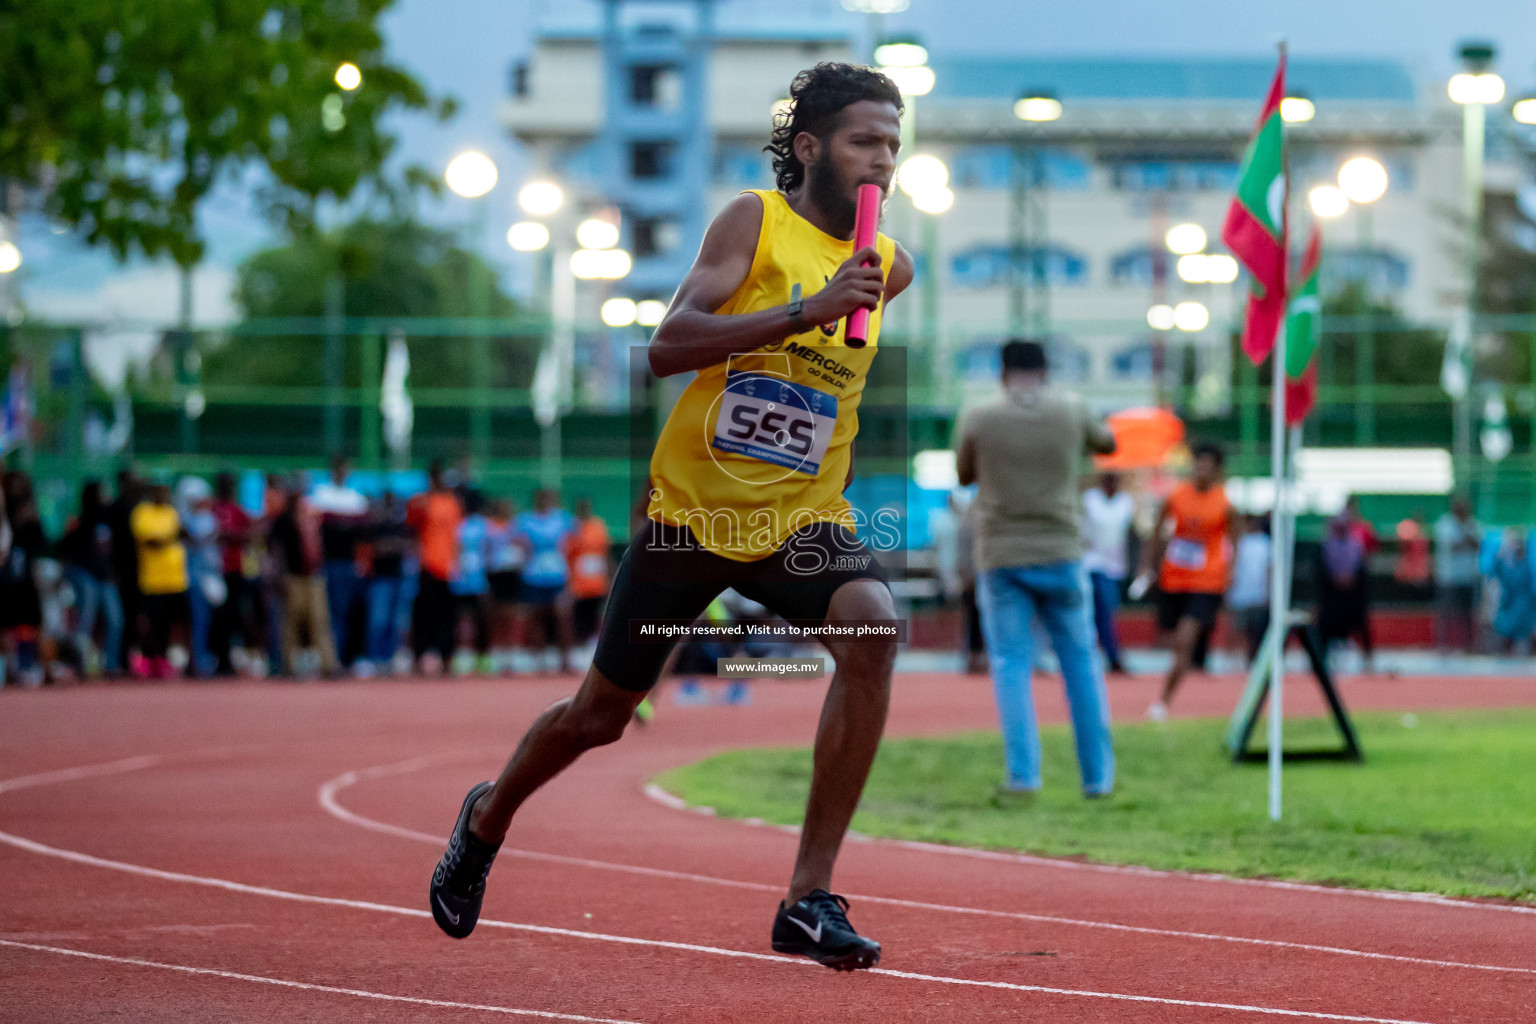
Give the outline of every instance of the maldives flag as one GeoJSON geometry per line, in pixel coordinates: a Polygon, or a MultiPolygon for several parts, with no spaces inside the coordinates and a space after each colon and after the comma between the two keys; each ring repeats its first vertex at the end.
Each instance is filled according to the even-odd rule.
{"type": "Polygon", "coordinates": [[[1283,97],[1286,63],[1282,56],[1252,139],[1242,161],[1236,194],[1229,208],[1222,230],[1222,240],[1249,271],[1252,281],[1242,342],[1244,350],[1255,364],[1262,362],[1272,349],[1281,318],[1285,311],[1285,223],[1284,134],[1280,108],[1283,97]]]}
{"type": "Polygon", "coordinates": [[[1302,422],[1315,405],[1317,390],[1317,364],[1313,357],[1320,341],[1321,311],[1319,292],[1319,272],[1322,239],[1318,225],[1313,222],[1299,273],[1300,285],[1287,311],[1286,378],[1286,419],[1288,426],[1302,422]]]}

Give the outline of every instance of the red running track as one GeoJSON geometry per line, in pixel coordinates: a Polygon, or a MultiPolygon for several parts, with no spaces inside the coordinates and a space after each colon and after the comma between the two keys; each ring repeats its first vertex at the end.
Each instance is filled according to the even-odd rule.
{"type": "MultiPolygon", "coordinates": [[[[767,929],[795,850],[795,836],[667,807],[644,795],[643,784],[661,770],[735,745],[810,743],[822,692],[819,684],[759,684],[752,707],[663,708],[656,724],[586,758],[525,807],[493,873],[481,928],[463,943],[441,936],[426,913],[426,884],[465,788],[494,772],[522,727],[573,682],[545,681],[120,686],[0,695],[0,1021],[450,1021],[500,1018],[642,1022],[1013,1021],[1237,1022],[1336,1020],[1483,1024],[1536,1021],[1536,908],[1248,882],[857,840],[846,845],[835,885],[853,899],[853,922],[885,945],[881,971],[848,976],[770,953],[767,929]]],[[[899,675],[890,732],[934,734],[992,725],[987,682],[948,675],[899,675]]],[[[1347,681],[1344,693],[1354,708],[1530,705],[1536,690],[1529,680],[1347,681]]],[[[1241,683],[1195,679],[1180,696],[1182,713],[1225,714],[1241,683]]],[[[1147,678],[1110,687],[1117,717],[1135,717],[1155,685],[1147,678]]],[[[1042,718],[1063,718],[1058,687],[1041,686],[1042,718]]],[[[1297,685],[1288,700],[1298,714],[1314,699],[1297,685]]]]}

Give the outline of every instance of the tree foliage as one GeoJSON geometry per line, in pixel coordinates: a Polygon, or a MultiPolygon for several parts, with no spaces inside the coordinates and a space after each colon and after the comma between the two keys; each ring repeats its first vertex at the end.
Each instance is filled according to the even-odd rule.
{"type": "MultiPolygon", "coordinates": [[[[5,69],[0,101],[0,178],[20,183],[39,195],[46,212],[122,258],[136,250],[152,257],[167,253],[184,267],[197,264],[204,248],[196,224],[197,205],[220,179],[254,167],[265,169],[269,183],[260,196],[265,209],[294,228],[311,220],[315,203],[323,197],[348,198],[365,180],[389,194],[380,172],[397,141],[384,127],[384,114],[396,109],[433,109],[440,118],[452,115],[450,101],[434,101],[414,78],[387,60],[377,21],[394,0],[10,0],[0,8],[0,67],[5,69]],[[357,64],[364,76],[361,88],[345,94],[333,80],[342,62],[357,64]]],[[[421,183],[426,177],[413,169],[406,180],[421,183]]]]}
{"type": "MultiPolygon", "coordinates": [[[[519,306],[501,289],[494,269],[479,256],[458,246],[450,233],[404,219],[381,221],[364,219],[334,231],[306,233],[288,244],[254,253],[239,268],[235,297],[250,327],[252,321],[287,317],[320,318],[326,315],[328,283],[339,278],[342,290],[341,314],[374,318],[512,317],[519,306]]],[[[205,384],[315,385],[323,382],[323,334],[275,335],[237,331],[229,342],[204,354],[202,370],[205,384]]],[[[468,387],[474,383],[470,342],[466,337],[410,337],[413,387],[468,387]]],[[[492,385],[527,387],[538,350],[537,336],[492,338],[492,385]]],[[[378,381],[363,381],[359,337],[346,339],[342,381],[349,386],[378,381]]]]}

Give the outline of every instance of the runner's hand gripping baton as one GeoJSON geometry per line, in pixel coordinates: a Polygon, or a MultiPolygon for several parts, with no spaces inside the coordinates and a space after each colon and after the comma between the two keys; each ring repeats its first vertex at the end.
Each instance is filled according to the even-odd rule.
{"type": "MultiPolygon", "coordinates": [[[[876,245],[881,200],[884,193],[879,185],[867,183],[858,187],[853,247],[855,251],[876,245]]],[[[845,333],[845,343],[849,348],[862,348],[867,344],[870,309],[861,307],[848,315],[845,333]]]]}

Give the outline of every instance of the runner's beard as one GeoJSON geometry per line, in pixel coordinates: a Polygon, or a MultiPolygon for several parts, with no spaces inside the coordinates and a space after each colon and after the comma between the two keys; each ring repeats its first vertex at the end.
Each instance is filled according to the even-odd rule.
{"type": "Polygon", "coordinates": [[[831,160],[822,160],[810,166],[807,181],[807,186],[810,198],[826,219],[833,235],[838,237],[851,236],[854,230],[857,210],[856,200],[845,186],[831,160]]]}

